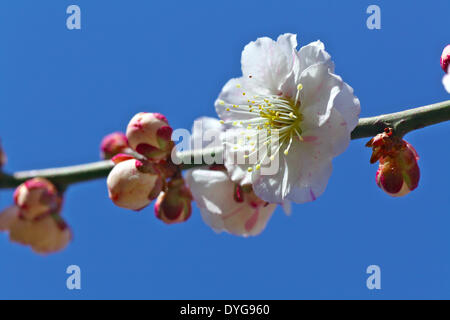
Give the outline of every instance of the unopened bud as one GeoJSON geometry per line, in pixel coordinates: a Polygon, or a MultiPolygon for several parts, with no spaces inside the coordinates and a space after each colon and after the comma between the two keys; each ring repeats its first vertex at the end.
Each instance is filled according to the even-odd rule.
{"type": "Polygon", "coordinates": [[[56,187],[49,181],[43,178],[35,178],[25,182],[16,189],[14,195],[14,200],[17,206],[20,210],[20,213],[23,218],[28,220],[32,220],[48,214],[59,212],[62,204],[62,199],[56,187]]]}
{"type": "Polygon", "coordinates": [[[420,176],[420,170],[417,161],[419,158],[414,148],[408,143],[402,139],[392,135],[392,131],[389,129],[383,133],[379,134],[368,142],[367,146],[373,148],[371,163],[379,161],[380,165],[376,175],[376,182],[379,187],[388,194],[394,197],[399,197],[407,194],[418,187],[420,176]]]}
{"type": "Polygon", "coordinates": [[[133,117],[128,125],[126,134],[130,147],[139,153],[145,156],[150,160],[156,161],[165,160],[170,154],[174,145],[171,139],[172,129],[169,125],[167,120],[163,115],[156,113],[139,113],[133,117]]]}
{"type": "Polygon", "coordinates": [[[61,217],[57,214],[51,214],[34,221],[27,220],[19,218],[10,226],[10,240],[25,245],[29,245],[36,253],[47,254],[60,251],[66,247],[72,238],[72,234],[70,229],[61,217]]]}
{"type": "Polygon", "coordinates": [[[105,136],[101,143],[101,154],[102,158],[106,160],[112,158],[116,155],[124,152],[128,147],[128,142],[127,138],[125,134],[121,132],[115,132],[105,136]]]}
{"type": "Polygon", "coordinates": [[[440,62],[441,66],[444,71],[444,72],[449,73],[450,57],[450,44],[444,48],[444,49],[441,56],[440,62]]]}
{"type": "Polygon", "coordinates": [[[155,205],[155,214],[157,218],[168,224],[172,224],[184,222],[190,218],[192,212],[192,208],[191,204],[192,200],[192,196],[190,190],[185,184],[183,178],[174,178],[168,184],[167,191],[160,194],[155,205]]]}
{"type": "Polygon", "coordinates": [[[144,163],[138,160],[133,159],[118,163],[109,174],[107,181],[108,190],[110,199],[118,206],[124,208],[138,211],[146,207],[158,196],[162,189],[164,182],[157,168],[152,163],[144,163]]]}

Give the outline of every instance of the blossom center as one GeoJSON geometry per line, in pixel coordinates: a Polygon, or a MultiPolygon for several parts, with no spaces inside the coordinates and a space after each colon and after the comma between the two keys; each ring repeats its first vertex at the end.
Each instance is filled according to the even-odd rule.
{"type": "MultiPolygon", "coordinates": [[[[303,142],[301,124],[304,118],[299,110],[301,103],[299,94],[302,89],[301,83],[297,88],[297,93],[294,99],[281,96],[271,95],[264,96],[260,95],[253,96],[248,100],[246,105],[232,105],[226,108],[227,112],[235,113],[245,115],[243,119],[248,118],[248,114],[253,116],[248,119],[240,121],[235,121],[222,122],[243,128],[242,135],[247,135],[246,139],[238,141],[238,145],[247,147],[251,146],[250,153],[243,157],[249,158],[254,153],[261,154],[261,148],[264,147],[262,159],[253,167],[249,167],[247,171],[259,170],[262,162],[268,157],[272,162],[281,150],[286,157],[293,141],[297,139],[303,142]]],[[[225,103],[221,101],[219,103],[224,105],[225,103]]],[[[235,145],[235,149],[240,148],[235,145]]],[[[241,93],[246,96],[245,92],[241,93]]]]}

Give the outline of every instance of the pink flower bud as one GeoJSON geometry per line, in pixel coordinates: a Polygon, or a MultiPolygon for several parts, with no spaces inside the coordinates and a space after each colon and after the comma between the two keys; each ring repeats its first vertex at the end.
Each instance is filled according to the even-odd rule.
{"type": "Polygon", "coordinates": [[[127,138],[125,134],[121,132],[115,132],[105,136],[101,143],[101,157],[106,160],[112,158],[116,155],[125,151],[128,147],[128,142],[127,138]]]}
{"type": "Polygon", "coordinates": [[[191,203],[192,201],[192,196],[190,191],[185,184],[183,178],[175,178],[169,182],[167,191],[160,194],[155,205],[155,214],[157,218],[168,224],[172,224],[184,222],[190,218],[192,211],[191,203]]]}
{"type": "Polygon", "coordinates": [[[117,206],[128,209],[139,211],[147,206],[158,196],[162,189],[164,182],[157,168],[151,163],[145,163],[134,159],[121,162],[116,165],[110,173],[107,180],[107,184],[110,198],[117,206]]]}
{"type": "Polygon", "coordinates": [[[58,214],[51,214],[35,221],[31,221],[19,218],[10,228],[10,240],[25,245],[29,245],[36,253],[47,254],[57,252],[63,250],[68,244],[72,238],[72,235],[70,230],[66,224],[58,214]]]}
{"type": "Polygon", "coordinates": [[[383,133],[379,134],[368,142],[367,146],[373,148],[373,153],[371,159],[371,163],[378,161],[380,162],[379,168],[376,174],[376,182],[379,187],[388,194],[394,197],[404,196],[417,187],[420,179],[420,170],[417,161],[419,158],[416,151],[410,144],[398,137],[392,136],[392,131],[389,129],[383,133]]]}
{"type": "Polygon", "coordinates": [[[14,195],[14,200],[20,211],[21,216],[25,219],[30,220],[36,219],[44,215],[59,212],[62,204],[62,198],[54,185],[49,181],[43,178],[35,178],[25,182],[16,189],[14,195]]]}
{"type": "Polygon", "coordinates": [[[7,160],[6,154],[4,152],[0,143],[0,169],[6,164],[7,160]]]}
{"type": "Polygon", "coordinates": [[[22,216],[21,211],[17,206],[13,206],[0,213],[0,231],[9,231],[9,236],[11,241],[24,245],[29,245],[36,253],[47,254],[59,251],[65,248],[71,240],[72,236],[71,232],[67,225],[57,212],[47,215],[45,215],[33,220],[26,219],[22,216]]]}
{"type": "Polygon", "coordinates": [[[149,160],[158,161],[166,159],[171,153],[173,146],[173,142],[171,141],[172,129],[169,125],[167,120],[163,115],[156,113],[139,113],[133,117],[128,125],[126,135],[128,139],[130,147],[139,153],[147,157],[149,160]]]}
{"type": "Polygon", "coordinates": [[[442,54],[440,61],[441,66],[444,71],[444,72],[448,73],[449,72],[450,58],[450,44],[446,46],[443,51],[442,54]]]}

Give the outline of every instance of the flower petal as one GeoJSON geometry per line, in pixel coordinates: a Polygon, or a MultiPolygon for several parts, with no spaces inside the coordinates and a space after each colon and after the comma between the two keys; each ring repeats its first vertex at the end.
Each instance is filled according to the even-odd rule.
{"type": "Polygon", "coordinates": [[[292,145],[288,156],[284,156],[280,155],[280,167],[275,175],[262,175],[259,171],[255,171],[252,176],[253,188],[257,196],[266,201],[273,203],[282,203],[287,200],[297,203],[303,203],[313,201],[323,193],[327,185],[332,170],[331,157],[321,154],[321,149],[309,143],[296,141],[292,145]]]}
{"type": "Polygon", "coordinates": [[[299,83],[304,87],[300,92],[300,100],[301,102],[300,111],[303,115],[306,122],[312,125],[320,126],[328,120],[335,98],[340,92],[343,83],[341,79],[330,73],[327,65],[323,63],[313,65],[303,71],[299,79],[299,83]]]}
{"type": "MultiPolygon", "coordinates": [[[[449,74],[445,75],[443,78],[443,84],[448,93],[450,93],[450,73],[449,74]]],[[[449,67],[449,73],[450,71],[450,69],[449,67]]]]}
{"type": "Polygon", "coordinates": [[[248,79],[252,88],[265,88],[264,92],[259,92],[262,94],[277,94],[281,86],[290,74],[296,57],[296,50],[297,44],[296,35],[292,34],[283,34],[275,41],[266,37],[260,38],[253,42],[251,42],[244,48],[241,59],[243,78],[248,79]]]}
{"type": "Polygon", "coordinates": [[[348,132],[351,133],[358,124],[360,112],[360,102],[358,98],[354,96],[353,88],[346,83],[342,82],[341,90],[335,97],[333,105],[335,109],[339,112],[345,121],[348,132]]]}
{"type": "Polygon", "coordinates": [[[324,44],[318,40],[300,48],[298,55],[300,63],[300,71],[304,71],[309,67],[315,64],[325,64],[329,68],[331,72],[334,72],[334,64],[331,59],[331,56],[325,51],[324,44]]]}
{"type": "MultiPolygon", "coordinates": [[[[244,202],[239,202],[234,199],[235,185],[229,178],[226,172],[220,171],[214,171],[199,169],[189,170],[186,177],[186,181],[201,212],[203,220],[218,233],[225,231],[234,235],[247,236],[251,236],[256,235],[262,232],[276,207],[276,205],[269,205],[263,206],[258,204],[253,207],[247,198],[244,202]]],[[[247,193],[244,198],[248,196],[247,193]]]]}
{"type": "Polygon", "coordinates": [[[351,137],[347,123],[339,111],[338,112],[335,108],[331,109],[329,118],[321,127],[303,127],[303,131],[302,135],[304,142],[313,146],[316,151],[317,156],[320,158],[324,157],[329,158],[335,157],[343,153],[348,147],[351,137]]]}

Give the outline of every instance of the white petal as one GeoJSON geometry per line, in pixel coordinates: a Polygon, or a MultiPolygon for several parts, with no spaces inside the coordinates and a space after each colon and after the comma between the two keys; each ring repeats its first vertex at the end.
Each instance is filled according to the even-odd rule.
{"type": "Polygon", "coordinates": [[[301,104],[300,111],[303,115],[307,124],[310,125],[320,126],[327,121],[330,113],[333,106],[334,98],[338,95],[343,84],[342,80],[330,73],[327,65],[322,63],[311,66],[302,72],[298,82],[304,87],[300,92],[300,98],[301,104]]]}
{"type": "MultiPolygon", "coordinates": [[[[448,93],[450,93],[450,74],[448,74],[443,77],[443,84],[448,93]]],[[[450,71],[450,66],[449,68],[449,73],[450,71]]]]}
{"type": "Polygon", "coordinates": [[[303,144],[308,144],[313,148],[318,157],[332,158],[337,156],[344,152],[348,147],[351,138],[350,133],[351,133],[348,129],[347,123],[343,117],[337,109],[333,108],[327,121],[321,127],[304,127],[303,130],[302,136],[304,140],[303,144]]]}
{"type": "Polygon", "coordinates": [[[277,42],[267,37],[259,38],[254,42],[250,42],[244,49],[241,59],[243,77],[249,80],[249,84],[254,88],[263,88],[267,90],[260,94],[277,94],[282,85],[290,74],[296,57],[296,50],[297,44],[296,35],[292,34],[285,34],[278,37],[277,42]]]}
{"type": "Polygon", "coordinates": [[[331,158],[325,157],[320,157],[317,149],[310,145],[306,144],[297,144],[292,146],[288,157],[280,156],[280,167],[276,175],[262,175],[255,171],[253,177],[253,187],[256,194],[260,198],[269,202],[282,203],[287,200],[297,203],[303,203],[316,200],[325,190],[332,170],[331,158]]]}
{"type": "Polygon", "coordinates": [[[324,64],[334,73],[334,64],[331,59],[331,56],[325,51],[324,46],[325,45],[319,40],[302,47],[299,51],[298,55],[300,62],[300,67],[301,71],[305,70],[309,67],[315,64],[319,63],[324,64]]]}
{"type": "Polygon", "coordinates": [[[351,133],[357,125],[358,123],[360,112],[360,102],[358,98],[354,96],[353,92],[353,88],[348,85],[347,83],[343,82],[341,88],[340,92],[335,96],[333,106],[342,116],[344,121],[345,121],[348,132],[351,133]]]}
{"type": "Polygon", "coordinates": [[[225,172],[219,171],[212,171],[200,169],[195,169],[188,172],[186,176],[186,181],[201,212],[203,220],[218,233],[225,231],[235,235],[246,236],[257,235],[264,229],[276,206],[274,205],[260,206],[253,208],[246,202],[238,202],[234,200],[235,184],[229,178],[225,172]]]}
{"type": "Polygon", "coordinates": [[[231,182],[226,172],[217,170],[195,169],[193,170],[189,170],[186,175],[186,182],[190,189],[197,204],[200,209],[205,209],[215,214],[222,214],[228,207],[230,203],[229,199],[233,199],[233,188],[230,189],[231,182]]]}

